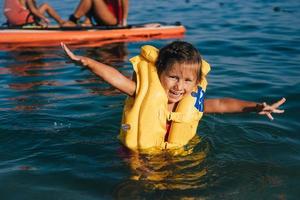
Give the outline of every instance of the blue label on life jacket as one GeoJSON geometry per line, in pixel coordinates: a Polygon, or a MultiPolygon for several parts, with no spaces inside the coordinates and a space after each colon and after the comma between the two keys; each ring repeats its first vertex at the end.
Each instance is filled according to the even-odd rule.
{"type": "Polygon", "coordinates": [[[197,92],[192,92],[191,95],[196,98],[195,105],[194,105],[197,110],[201,112],[203,112],[204,108],[204,99],[205,93],[200,86],[196,86],[198,87],[197,92]]]}

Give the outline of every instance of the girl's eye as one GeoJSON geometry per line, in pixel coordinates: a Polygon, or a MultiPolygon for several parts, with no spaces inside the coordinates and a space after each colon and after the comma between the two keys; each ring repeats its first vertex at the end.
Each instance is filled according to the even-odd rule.
{"type": "Polygon", "coordinates": [[[172,79],[176,79],[177,81],[178,77],[174,76],[168,76],[172,79]]]}

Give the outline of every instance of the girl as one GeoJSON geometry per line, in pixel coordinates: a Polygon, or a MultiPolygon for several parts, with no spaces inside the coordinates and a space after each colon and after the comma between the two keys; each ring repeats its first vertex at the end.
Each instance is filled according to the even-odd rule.
{"type": "Polygon", "coordinates": [[[18,26],[35,23],[39,25],[44,25],[44,24],[48,25],[50,21],[47,17],[44,16],[44,13],[46,13],[51,17],[61,26],[65,26],[69,24],[69,22],[64,21],[57,13],[49,4],[45,3],[38,7],[35,0],[5,0],[4,9],[4,13],[10,26],[18,26]]]}
{"type": "Polygon", "coordinates": [[[82,25],[88,26],[92,26],[93,24],[93,19],[94,19],[97,25],[118,25],[125,26],[127,25],[128,5],[128,0],[80,0],[80,2],[77,7],[75,11],[69,18],[69,22],[71,22],[75,24],[78,24],[81,17],[85,16],[86,17],[82,25]]]}
{"type": "Polygon", "coordinates": [[[163,149],[177,147],[181,147],[186,144],[195,136],[197,127],[203,113],[223,113],[256,112],[262,115],[266,115],[272,120],[272,113],[282,113],[285,112],[277,108],[285,102],[285,97],[271,105],[264,103],[259,103],[230,98],[207,99],[204,101],[205,92],[207,83],[206,76],[210,69],[208,63],[201,59],[200,55],[197,49],[187,42],[180,41],[176,41],[164,47],[159,52],[156,48],[149,46],[144,46],[141,51],[141,55],[131,59],[135,72],[132,80],[127,78],[114,68],[84,56],[76,56],[62,43],[62,47],[67,55],[71,60],[88,68],[102,79],[129,96],[125,103],[120,138],[124,145],[131,149],[147,149],[153,147],[163,149]]]}

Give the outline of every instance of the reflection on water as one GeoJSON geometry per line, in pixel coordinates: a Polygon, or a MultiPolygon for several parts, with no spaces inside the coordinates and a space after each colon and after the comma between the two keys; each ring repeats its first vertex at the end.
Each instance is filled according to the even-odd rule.
{"type": "MultiPolygon", "coordinates": [[[[101,85],[102,81],[97,77],[91,75],[91,73],[82,71],[82,67],[72,65],[71,68],[62,67],[67,60],[63,55],[61,50],[57,51],[51,51],[44,49],[31,49],[33,50],[11,51],[7,52],[7,58],[8,62],[3,65],[0,69],[2,75],[4,75],[7,82],[7,93],[4,94],[1,101],[8,102],[6,107],[1,107],[0,110],[5,111],[11,110],[20,111],[29,111],[51,106],[51,101],[59,101],[71,99],[81,99],[96,95],[115,96],[120,94],[120,92],[108,85],[101,85]],[[79,70],[81,74],[90,74],[85,79],[79,75],[77,76],[72,73],[75,70],[79,70]],[[84,88],[85,92],[80,91],[84,88]]],[[[118,43],[96,48],[79,49],[79,54],[88,56],[105,63],[112,65],[116,67],[127,60],[128,51],[126,43],[118,43]]]]}
{"type": "Polygon", "coordinates": [[[46,93],[40,93],[41,88],[48,87],[56,87],[61,85],[59,81],[53,80],[47,80],[46,76],[47,77],[53,77],[58,74],[54,69],[62,62],[49,62],[49,60],[54,59],[58,56],[52,52],[37,50],[33,50],[28,51],[13,51],[7,52],[8,62],[7,64],[1,67],[1,69],[5,69],[5,73],[2,74],[5,76],[6,84],[7,88],[5,88],[6,92],[4,96],[0,101],[5,103],[8,106],[4,107],[0,107],[2,111],[6,110],[7,111],[11,110],[18,111],[31,111],[42,108],[47,105],[47,99],[50,95],[46,93]]]}
{"type": "Polygon", "coordinates": [[[204,178],[208,171],[206,162],[205,161],[209,148],[208,142],[200,141],[200,139],[197,135],[188,146],[181,150],[181,155],[173,151],[167,151],[156,154],[145,154],[134,152],[121,151],[122,157],[130,167],[131,171],[130,180],[119,184],[115,192],[116,197],[121,199],[124,197],[136,199],[142,196],[145,191],[151,192],[158,191],[168,191],[177,190],[184,191],[194,189],[206,188],[206,183],[204,178]],[[175,153],[179,155],[174,155],[175,153]]]}
{"type": "MultiPolygon", "coordinates": [[[[6,67],[12,75],[17,76],[40,76],[39,71],[43,71],[49,69],[49,70],[53,67],[60,63],[50,62],[48,62],[49,59],[57,57],[56,56],[56,55],[46,50],[42,50],[38,51],[36,50],[32,50],[30,51],[10,51],[7,53],[8,59],[14,61],[14,62],[8,64],[6,67]]],[[[56,75],[52,73],[46,74],[43,73],[43,75],[56,75]]]]}
{"type": "Polygon", "coordinates": [[[127,43],[114,43],[109,45],[98,47],[100,48],[87,48],[86,52],[85,53],[86,56],[93,57],[100,61],[101,62],[112,65],[112,64],[117,63],[123,63],[128,60],[128,54],[127,43]]]}

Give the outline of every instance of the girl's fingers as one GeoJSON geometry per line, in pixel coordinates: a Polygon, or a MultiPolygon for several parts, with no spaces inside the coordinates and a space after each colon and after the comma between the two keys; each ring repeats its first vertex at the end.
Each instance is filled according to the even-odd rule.
{"type": "Polygon", "coordinates": [[[262,111],[258,114],[263,115],[267,115],[271,113],[270,111],[262,111]]]}
{"type": "Polygon", "coordinates": [[[263,109],[257,114],[263,115],[267,115],[267,117],[271,120],[275,119],[272,117],[271,113],[284,113],[284,110],[276,109],[283,104],[286,100],[287,99],[283,98],[282,99],[275,103],[271,105],[271,106],[267,104],[264,102],[262,103],[263,107],[263,109]]]}
{"type": "Polygon", "coordinates": [[[70,57],[68,48],[67,47],[64,43],[61,42],[61,46],[65,53],[70,57]]]}
{"type": "Polygon", "coordinates": [[[71,59],[75,61],[80,61],[80,60],[67,46],[63,43],[61,43],[61,46],[65,52],[69,57],[71,59]]]}
{"type": "Polygon", "coordinates": [[[67,55],[72,58],[73,56],[74,58],[74,55],[65,44],[63,44],[63,48],[67,55]]]}
{"type": "Polygon", "coordinates": [[[270,107],[277,108],[285,102],[286,100],[287,99],[283,98],[282,99],[272,105],[272,106],[270,107]]]}
{"type": "Polygon", "coordinates": [[[257,114],[263,115],[267,113],[265,111],[261,111],[257,114]]]}
{"type": "Polygon", "coordinates": [[[271,114],[272,113],[268,113],[266,114],[270,120],[273,120],[274,119],[271,114]]]}
{"type": "Polygon", "coordinates": [[[275,110],[279,110],[277,108],[281,106],[286,100],[287,99],[283,98],[282,99],[275,103],[270,106],[268,105],[264,102],[263,104],[264,108],[263,106],[263,111],[275,112],[275,110]]]}
{"type": "Polygon", "coordinates": [[[284,110],[279,110],[277,109],[272,112],[274,113],[284,113],[284,110]]]}

